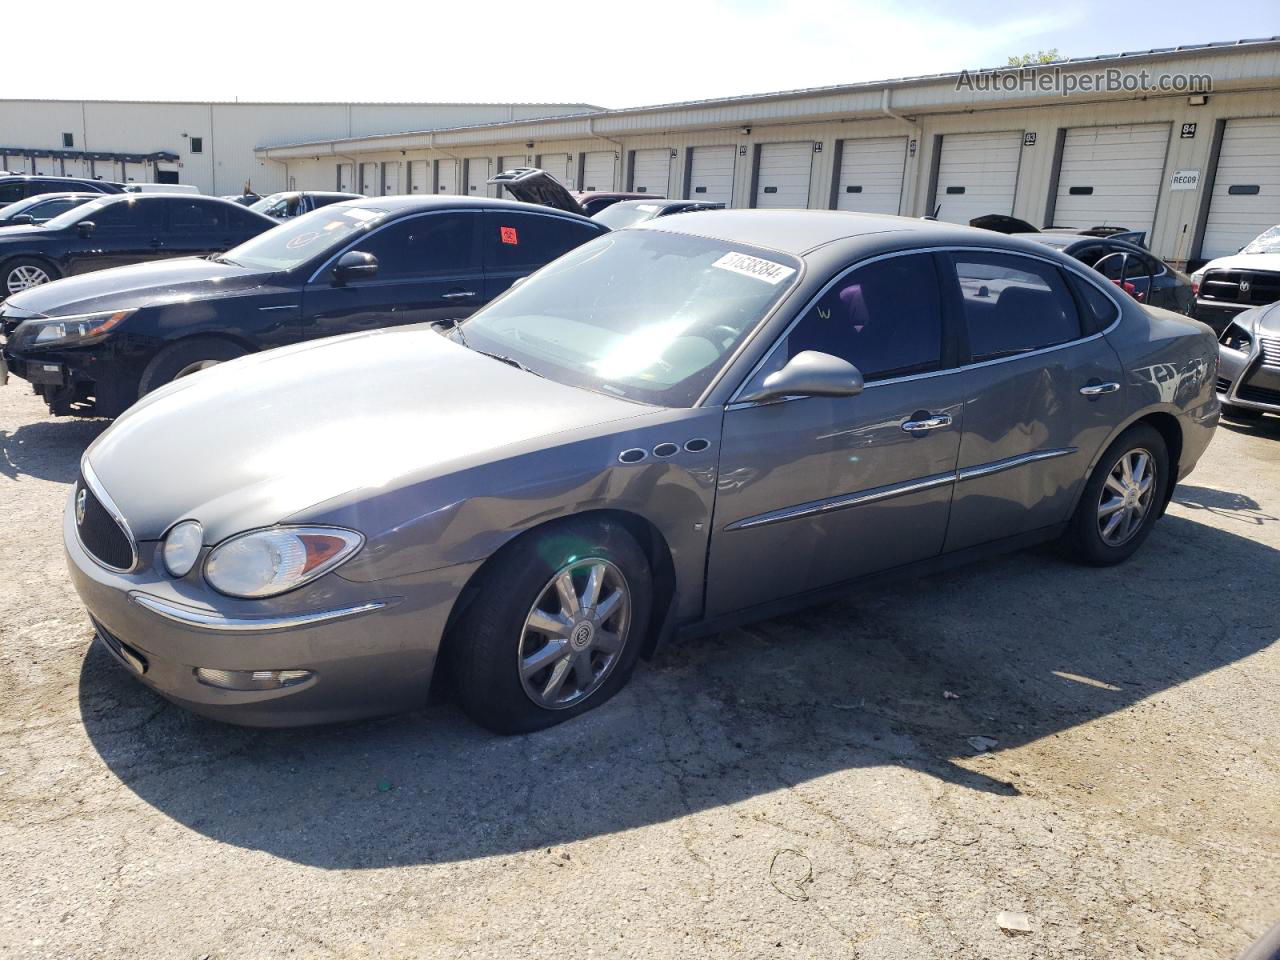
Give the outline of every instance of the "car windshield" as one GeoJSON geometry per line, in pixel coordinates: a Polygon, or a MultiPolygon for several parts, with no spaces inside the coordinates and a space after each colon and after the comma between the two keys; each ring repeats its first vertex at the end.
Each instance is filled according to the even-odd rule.
{"type": "Polygon", "coordinates": [[[1266,253],[1280,253],[1280,225],[1276,225],[1264,232],[1247,245],[1242,252],[1247,254],[1266,253]]]}
{"type": "Polygon", "coordinates": [[[662,208],[659,204],[649,203],[640,203],[634,204],[625,202],[611,205],[598,213],[592,218],[614,230],[631,226],[655,218],[660,212],[662,208]]]}
{"type": "Polygon", "coordinates": [[[340,248],[358,234],[374,227],[387,216],[387,211],[353,206],[330,206],[323,209],[292,219],[229,250],[219,258],[244,266],[273,271],[287,271],[340,248]]]}
{"type": "Polygon", "coordinates": [[[721,240],[648,230],[630,230],[607,234],[563,256],[457,326],[460,340],[467,346],[557,381],[646,403],[679,407],[692,406],[737,348],[795,283],[801,266],[794,258],[721,240]]]}

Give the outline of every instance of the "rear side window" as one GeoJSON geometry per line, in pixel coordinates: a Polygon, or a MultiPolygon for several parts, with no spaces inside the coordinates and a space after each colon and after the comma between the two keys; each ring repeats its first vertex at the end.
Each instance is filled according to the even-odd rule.
{"type": "Polygon", "coordinates": [[[240,205],[233,205],[223,210],[231,229],[238,230],[255,231],[260,232],[268,227],[260,218],[240,205]]]}
{"type": "Polygon", "coordinates": [[[484,239],[486,268],[494,272],[534,270],[605,232],[598,226],[565,217],[498,211],[485,214],[484,239]]]}
{"type": "Polygon", "coordinates": [[[1082,317],[1084,332],[1091,335],[1107,328],[1118,316],[1118,306],[1094,285],[1078,277],[1068,274],[1070,282],[1077,294],[1083,310],[1082,317]]]}
{"type": "Polygon", "coordinates": [[[840,357],[854,364],[867,382],[936,370],[942,366],[943,331],[939,287],[932,255],[913,254],[888,258],[859,267],[840,278],[807,311],[770,358],[765,375],[803,351],[818,351],[840,357]]]}
{"type": "Polygon", "coordinates": [[[1052,264],[1021,256],[980,252],[951,254],[972,360],[978,362],[1012,356],[1065,343],[1081,337],[1082,329],[1074,300],[1060,271],[1052,264]]]}
{"type": "Polygon", "coordinates": [[[215,205],[192,200],[169,201],[169,219],[170,227],[175,230],[215,230],[220,228],[223,222],[221,208],[215,205]]]}

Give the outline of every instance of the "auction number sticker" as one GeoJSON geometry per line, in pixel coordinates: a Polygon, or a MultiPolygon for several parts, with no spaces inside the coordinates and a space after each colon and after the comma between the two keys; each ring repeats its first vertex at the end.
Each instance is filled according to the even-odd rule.
{"type": "Polygon", "coordinates": [[[500,228],[500,238],[502,243],[508,245],[518,245],[518,237],[517,228],[504,226],[500,228]]]}
{"type": "Polygon", "coordinates": [[[740,253],[733,252],[726,254],[712,264],[712,266],[759,279],[773,285],[777,284],[787,279],[795,273],[794,268],[764,259],[740,253]]]}

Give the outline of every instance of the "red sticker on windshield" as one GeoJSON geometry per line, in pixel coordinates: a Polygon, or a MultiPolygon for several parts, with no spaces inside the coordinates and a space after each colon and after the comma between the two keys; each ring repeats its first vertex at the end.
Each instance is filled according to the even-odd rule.
{"type": "Polygon", "coordinates": [[[518,240],[517,229],[513,227],[500,227],[501,243],[511,245],[518,245],[518,240]]]}

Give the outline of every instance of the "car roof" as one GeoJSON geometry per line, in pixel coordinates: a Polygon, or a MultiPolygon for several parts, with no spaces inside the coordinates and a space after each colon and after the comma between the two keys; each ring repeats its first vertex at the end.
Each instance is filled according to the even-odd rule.
{"type": "Polygon", "coordinates": [[[482,209],[507,209],[573,218],[596,223],[588,218],[572,213],[543,205],[498,198],[478,197],[454,194],[441,194],[424,196],[396,195],[352,199],[329,205],[325,210],[347,207],[384,210],[392,214],[417,210],[473,208],[482,209]]]}
{"type": "Polygon", "coordinates": [[[867,214],[844,211],[727,209],[700,212],[697,217],[656,218],[630,228],[688,234],[738,242],[800,256],[833,242],[878,234],[898,234],[902,240],[910,237],[916,244],[955,243],[1029,249],[1018,242],[1010,243],[1004,235],[985,230],[936,221],[878,214],[867,214]]]}

